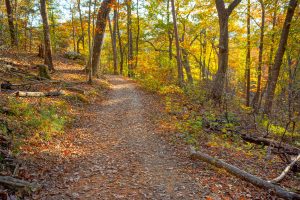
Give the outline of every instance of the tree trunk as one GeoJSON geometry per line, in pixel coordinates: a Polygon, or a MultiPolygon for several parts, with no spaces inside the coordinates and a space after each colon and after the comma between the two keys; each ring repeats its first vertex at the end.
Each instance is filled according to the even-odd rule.
{"type": "Polygon", "coordinates": [[[15,27],[15,36],[17,44],[18,47],[19,41],[19,34],[18,19],[19,21],[18,17],[19,19],[18,14],[18,0],[15,0],[14,7],[14,12],[15,18],[14,16],[15,21],[14,19],[15,27]]]}
{"type": "Polygon", "coordinates": [[[174,0],[171,0],[172,13],[173,19],[174,32],[175,36],[176,48],[176,58],[177,62],[178,76],[178,84],[181,86],[183,86],[184,82],[183,70],[182,67],[181,54],[181,50],[179,38],[178,32],[177,21],[175,6],[175,4],[174,0]]]}
{"type": "Polygon", "coordinates": [[[134,63],[133,56],[133,46],[132,29],[132,22],[131,15],[132,7],[131,9],[132,4],[132,0],[126,0],[127,12],[127,25],[128,43],[128,77],[133,77],[133,61],[134,63]]]}
{"type": "Polygon", "coordinates": [[[45,58],[45,54],[44,45],[42,44],[40,44],[38,48],[38,57],[43,58],[45,58]]]}
{"type": "Polygon", "coordinates": [[[10,0],[5,0],[6,7],[8,19],[9,28],[11,39],[11,45],[13,46],[17,46],[17,41],[15,29],[14,24],[13,16],[13,12],[10,0]]]}
{"type": "Polygon", "coordinates": [[[271,113],[272,105],[274,97],[276,86],[278,79],[280,70],[282,63],[283,56],[285,52],[291,23],[294,13],[298,3],[298,0],[290,0],[289,5],[286,16],[282,31],[279,45],[275,58],[274,64],[272,68],[271,67],[270,75],[268,78],[268,80],[266,96],[264,108],[264,112],[265,114],[269,114],[271,113]]]}
{"type": "Polygon", "coordinates": [[[203,41],[201,45],[202,45],[202,53],[203,57],[202,58],[202,79],[204,80],[206,76],[207,72],[206,65],[206,60],[207,44],[207,40],[206,31],[205,28],[203,34],[204,38],[203,36],[203,41]]]}
{"type": "MultiPolygon", "coordinates": [[[[33,51],[32,50],[32,42],[33,44],[32,37],[32,27],[30,27],[29,30],[29,52],[33,51]]],[[[32,26],[32,25],[31,24],[31,26],[32,26]]]]}
{"type": "Polygon", "coordinates": [[[218,65],[218,70],[213,84],[212,95],[212,96],[215,100],[220,101],[223,93],[224,86],[226,74],[228,66],[228,18],[229,17],[225,16],[223,17],[225,18],[219,19],[220,32],[219,45],[218,65]]]}
{"type": "Polygon", "coordinates": [[[72,32],[73,46],[73,51],[76,52],[76,40],[75,37],[76,39],[75,31],[74,18],[74,14],[73,10],[72,5],[70,5],[71,19],[72,28],[72,32]]]}
{"type": "MultiPolygon", "coordinates": [[[[80,23],[81,27],[81,31],[82,35],[81,34],[82,40],[82,47],[84,51],[85,48],[85,39],[84,34],[85,36],[84,31],[84,26],[82,17],[81,8],[81,0],[77,0],[78,8],[80,23]]],[[[77,48],[78,53],[80,53],[79,46],[77,48]]]]}
{"type": "Polygon", "coordinates": [[[250,36],[250,13],[251,15],[250,6],[250,0],[248,0],[247,7],[247,46],[246,63],[246,69],[245,73],[246,81],[246,106],[249,107],[250,105],[250,75],[251,77],[250,71],[251,59],[250,55],[251,57],[250,36]]]}
{"type": "Polygon", "coordinates": [[[49,74],[48,66],[46,65],[37,65],[39,72],[38,76],[43,79],[51,79],[50,75],[49,74]]]}
{"type": "Polygon", "coordinates": [[[274,9],[273,7],[274,11],[272,19],[272,28],[271,33],[272,31],[271,40],[271,45],[269,59],[269,63],[268,76],[270,76],[271,69],[273,64],[273,55],[274,51],[275,35],[275,31],[277,20],[278,4],[278,0],[276,0],[274,4],[275,4],[274,9]]]}
{"type": "Polygon", "coordinates": [[[91,4],[92,4],[91,0],[89,0],[88,18],[88,41],[89,49],[88,64],[87,69],[88,67],[88,83],[91,84],[92,84],[93,80],[92,79],[92,71],[91,67],[92,59],[92,50],[91,33],[91,4]]]}
{"type": "MultiPolygon", "coordinates": [[[[270,74],[273,63],[274,46],[275,40],[275,31],[277,20],[278,4],[278,0],[275,0],[273,10],[274,10],[272,18],[271,40],[270,45],[271,45],[270,50],[268,64],[268,76],[269,78],[270,74]]],[[[261,95],[260,97],[258,106],[261,107],[262,101],[264,96],[266,92],[266,90],[268,82],[265,87],[262,90],[261,95]]]]}
{"type": "Polygon", "coordinates": [[[49,68],[50,71],[54,71],[55,70],[53,65],[52,56],[51,44],[50,37],[49,26],[48,22],[48,18],[46,4],[46,0],[40,0],[41,8],[41,14],[43,22],[44,39],[45,53],[44,60],[44,64],[46,64],[49,68]]]}
{"type": "Polygon", "coordinates": [[[139,51],[139,47],[140,31],[140,23],[139,8],[139,0],[137,0],[137,28],[136,43],[136,54],[135,69],[138,65],[138,61],[139,55],[138,57],[139,51]]]}
{"type": "Polygon", "coordinates": [[[56,51],[57,43],[56,37],[55,22],[53,9],[51,9],[51,19],[52,35],[52,41],[51,39],[53,46],[52,50],[55,54],[56,51]]]}
{"type": "MultiPolygon", "coordinates": [[[[169,8],[170,0],[167,0],[167,18],[168,34],[168,39],[169,43],[168,48],[169,56],[169,60],[171,61],[173,57],[173,33],[170,26],[170,10],[169,8]]],[[[171,64],[171,62],[168,63],[171,64]]]]}
{"type": "Polygon", "coordinates": [[[26,11],[25,15],[24,26],[24,48],[26,52],[27,50],[28,45],[27,47],[28,36],[28,19],[29,21],[28,17],[28,13],[26,11]]]}
{"type": "Polygon", "coordinates": [[[264,37],[265,19],[265,9],[264,0],[259,0],[259,1],[261,5],[261,19],[260,36],[259,55],[258,67],[257,72],[258,73],[257,80],[257,86],[255,95],[252,103],[253,107],[257,112],[259,108],[258,104],[261,94],[261,86],[262,68],[263,59],[264,41],[264,37]]]}
{"type": "Polygon", "coordinates": [[[228,34],[228,20],[230,15],[234,9],[241,1],[242,0],[235,0],[229,5],[227,9],[225,8],[225,4],[223,0],[215,0],[218,13],[219,21],[220,36],[219,37],[219,44],[218,65],[218,70],[212,86],[211,94],[212,98],[216,100],[217,101],[221,101],[222,96],[224,88],[225,80],[228,67],[228,56],[229,52],[228,47],[228,39],[229,41],[228,34]]]}
{"type": "MultiPolygon", "coordinates": [[[[123,75],[123,68],[124,58],[123,45],[122,41],[121,36],[119,25],[119,9],[118,7],[117,14],[117,32],[119,44],[120,58],[120,74],[123,75]]],[[[118,4],[119,6],[119,2],[118,0],[118,4]]]]}
{"type": "Polygon", "coordinates": [[[112,44],[113,54],[114,69],[114,73],[115,75],[118,74],[118,61],[117,44],[117,22],[118,14],[117,5],[115,5],[114,8],[113,25],[111,35],[112,44]]]}
{"type": "Polygon", "coordinates": [[[92,34],[92,38],[94,38],[95,34],[95,22],[96,8],[97,0],[94,0],[93,14],[92,19],[93,29],[92,34]]]}
{"type": "Polygon", "coordinates": [[[3,38],[4,35],[3,25],[2,27],[3,23],[4,25],[4,21],[3,18],[4,20],[3,13],[4,12],[0,11],[0,24],[2,24],[2,25],[0,27],[0,43],[3,44],[4,42],[4,36],[3,38]]]}
{"type": "Polygon", "coordinates": [[[187,51],[183,48],[182,47],[183,61],[183,65],[185,69],[187,76],[189,84],[193,84],[193,79],[192,75],[189,61],[188,56],[188,55],[187,51]]]}
{"type": "Polygon", "coordinates": [[[96,26],[95,34],[94,39],[92,62],[93,76],[98,76],[98,70],[99,68],[101,51],[106,28],[107,19],[109,15],[111,8],[110,4],[114,1],[112,0],[104,0],[101,4],[101,6],[99,10],[98,11],[96,26]]]}

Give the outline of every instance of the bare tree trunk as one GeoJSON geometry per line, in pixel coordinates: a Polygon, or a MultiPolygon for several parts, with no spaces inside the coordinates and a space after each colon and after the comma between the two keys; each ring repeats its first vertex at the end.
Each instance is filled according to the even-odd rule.
{"type": "MultiPolygon", "coordinates": [[[[82,35],[81,34],[82,40],[82,45],[84,51],[85,48],[85,39],[84,35],[85,37],[84,30],[84,26],[82,17],[81,6],[81,0],[77,0],[78,8],[80,22],[82,35]]],[[[80,52],[79,47],[78,45],[77,49],[78,53],[80,52]]]]}
{"type": "Polygon", "coordinates": [[[138,57],[139,51],[139,47],[140,31],[140,23],[139,8],[139,0],[137,0],[137,29],[136,44],[136,55],[135,68],[136,68],[138,64],[138,60],[139,56],[138,57]]]}
{"type": "Polygon", "coordinates": [[[246,81],[246,106],[250,107],[250,79],[251,73],[250,69],[251,61],[251,49],[250,44],[251,46],[250,39],[250,13],[251,15],[250,6],[250,0],[248,0],[247,7],[247,46],[246,63],[246,69],[245,73],[246,81]]]}
{"type": "MultiPolygon", "coordinates": [[[[192,75],[191,70],[189,59],[189,55],[187,51],[184,47],[179,47],[181,48],[182,56],[182,64],[186,72],[188,81],[189,84],[193,84],[193,79],[192,75]]],[[[185,40],[186,28],[185,22],[183,22],[183,33],[181,38],[181,42],[184,43],[185,40]]],[[[190,45],[191,47],[194,40],[190,43],[190,45]]]]}
{"type": "Polygon", "coordinates": [[[18,19],[19,21],[18,17],[19,19],[18,14],[18,0],[15,0],[14,8],[15,20],[14,19],[15,27],[15,36],[17,44],[16,46],[18,46],[19,42],[19,34],[18,19]]]}
{"type": "MultiPolygon", "coordinates": [[[[173,33],[170,26],[169,27],[170,23],[170,10],[169,8],[170,0],[167,0],[167,20],[168,32],[169,48],[168,53],[169,51],[169,60],[171,61],[173,57],[173,49],[172,51],[173,45],[173,33]]],[[[171,65],[171,62],[168,63],[171,65]]]]}
{"type": "Polygon", "coordinates": [[[202,45],[202,52],[203,56],[202,61],[202,76],[203,80],[205,79],[207,70],[206,67],[206,58],[207,44],[207,40],[206,31],[205,28],[203,34],[204,38],[203,36],[203,41],[201,45],[202,45]]]}
{"type": "Polygon", "coordinates": [[[264,108],[264,112],[265,114],[269,114],[271,113],[272,105],[274,97],[276,86],[278,79],[280,70],[282,63],[283,56],[285,52],[291,23],[294,13],[298,3],[298,0],[290,0],[288,9],[283,27],[282,31],[279,45],[275,58],[274,64],[272,68],[271,67],[270,75],[268,78],[267,90],[265,103],[264,108]]]}
{"type": "Polygon", "coordinates": [[[115,75],[118,74],[118,61],[117,44],[117,22],[118,14],[117,5],[115,5],[114,8],[113,24],[112,33],[111,31],[112,45],[113,53],[114,69],[114,73],[115,75]]]}
{"type": "Polygon", "coordinates": [[[211,57],[213,52],[213,48],[211,48],[209,55],[207,66],[206,79],[208,80],[211,73],[210,74],[210,69],[211,57]]]}
{"type": "MultiPolygon", "coordinates": [[[[117,26],[117,32],[119,44],[120,58],[120,74],[123,75],[123,71],[124,57],[123,45],[122,41],[121,36],[119,25],[119,7],[118,5],[117,14],[117,20],[116,18],[117,22],[116,20],[117,26]]],[[[118,0],[118,4],[119,6],[119,2],[118,0]]]]}
{"type": "Polygon", "coordinates": [[[272,28],[271,33],[272,31],[271,40],[271,45],[269,59],[269,63],[268,76],[270,76],[271,69],[273,64],[273,55],[274,51],[275,35],[275,31],[277,20],[278,4],[278,0],[276,0],[274,4],[275,4],[274,9],[273,7],[274,11],[272,21],[272,28]]]}
{"type": "Polygon", "coordinates": [[[73,51],[76,52],[76,41],[75,36],[76,38],[75,31],[74,18],[74,14],[73,9],[71,3],[70,5],[71,19],[72,28],[72,32],[73,46],[73,51]]]}
{"type": "MultiPolygon", "coordinates": [[[[4,42],[4,37],[3,39],[4,33],[3,26],[1,25],[0,28],[0,44],[3,44],[4,42]]],[[[0,12],[0,24],[3,24],[4,24],[4,16],[3,18],[4,15],[2,9],[0,12]]]]}
{"type": "Polygon", "coordinates": [[[103,0],[103,3],[102,1],[101,6],[98,11],[96,26],[95,34],[94,38],[93,49],[92,64],[93,76],[98,76],[98,72],[99,68],[101,51],[103,43],[104,35],[105,35],[106,25],[110,10],[111,10],[111,6],[109,5],[114,1],[112,0],[103,0]]]}
{"type": "Polygon", "coordinates": [[[49,68],[49,70],[53,71],[55,70],[53,65],[52,56],[51,44],[50,37],[49,26],[48,22],[48,18],[46,4],[46,0],[40,0],[41,8],[41,14],[43,22],[44,39],[45,53],[44,60],[44,64],[48,66],[49,68]]]}
{"type": "Polygon", "coordinates": [[[211,97],[217,101],[221,101],[222,96],[224,88],[225,80],[226,75],[228,67],[228,56],[229,52],[228,47],[228,42],[229,38],[228,31],[228,21],[229,17],[234,9],[241,1],[242,0],[235,0],[229,5],[227,9],[225,8],[225,4],[223,0],[215,0],[218,13],[219,21],[220,36],[219,37],[219,46],[218,65],[218,69],[213,85],[211,92],[211,97]]]}
{"type": "MultiPolygon", "coordinates": [[[[273,63],[274,46],[275,40],[275,31],[277,20],[278,4],[278,0],[275,0],[274,6],[273,9],[274,10],[272,20],[272,27],[271,32],[272,32],[271,36],[271,40],[270,45],[271,45],[269,57],[268,66],[268,76],[269,78],[270,74],[273,63]]],[[[264,96],[266,92],[267,84],[262,90],[261,95],[260,97],[258,106],[261,107],[262,101],[264,96]]]]}
{"type": "Polygon", "coordinates": [[[258,68],[257,73],[258,73],[257,80],[257,86],[256,93],[253,100],[252,104],[254,109],[255,109],[257,112],[259,108],[258,104],[261,93],[261,86],[262,68],[263,58],[264,42],[264,38],[265,20],[265,9],[264,0],[259,0],[259,1],[261,5],[261,19],[260,36],[259,54],[258,68]]]}
{"type": "Polygon", "coordinates": [[[92,31],[93,29],[92,34],[92,38],[94,38],[95,32],[95,22],[96,8],[97,0],[94,0],[94,1],[93,5],[94,3],[93,11],[92,24],[93,26],[92,31]]]}
{"type": "Polygon", "coordinates": [[[29,52],[33,51],[32,50],[32,21],[29,29],[29,52]]]}
{"type": "Polygon", "coordinates": [[[51,15],[50,19],[51,18],[52,35],[52,42],[53,46],[52,50],[55,54],[56,50],[57,43],[56,38],[55,22],[53,9],[52,8],[50,13],[51,15]]]}
{"type": "Polygon", "coordinates": [[[183,70],[182,67],[181,54],[181,50],[179,38],[178,32],[177,21],[175,6],[175,4],[174,0],[171,0],[172,13],[173,19],[174,32],[175,36],[176,48],[176,57],[177,61],[178,77],[178,84],[181,86],[183,86],[184,82],[183,70]]]}
{"type": "Polygon", "coordinates": [[[28,14],[29,13],[25,13],[24,28],[24,48],[27,52],[27,47],[28,33],[28,19],[29,21],[28,17],[29,19],[28,14]]]}
{"type": "Polygon", "coordinates": [[[131,15],[132,7],[131,9],[132,4],[132,0],[126,0],[127,10],[127,25],[128,43],[128,77],[133,77],[134,73],[133,72],[133,46],[132,29],[132,22],[131,15]]]}
{"type": "Polygon", "coordinates": [[[10,0],[5,0],[7,13],[8,19],[9,28],[11,39],[11,45],[13,46],[17,46],[17,41],[15,29],[14,24],[13,16],[13,12],[10,0]]]}
{"type": "Polygon", "coordinates": [[[185,69],[187,76],[189,84],[193,84],[193,79],[191,71],[190,63],[188,58],[188,54],[186,50],[183,48],[182,47],[183,61],[183,65],[185,69]]]}
{"type": "MultiPolygon", "coordinates": [[[[109,27],[111,39],[111,43],[113,54],[113,62],[114,74],[116,75],[118,74],[117,69],[118,65],[117,58],[117,54],[116,39],[116,35],[114,35],[114,31],[116,30],[112,30],[115,28],[112,27],[112,23],[109,16],[108,19],[109,27]]],[[[112,22],[114,23],[113,26],[115,26],[115,22],[112,22]]]]}
{"type": "Polygon", "coordinates": [[[92,79],[92,70],[91,66],[92,60],[92,50],[91,33],[91,4],[92,4],[91,0],[89,0],[89,4],[88,17],[88,39],[89,51],[88,64],[87,69],[88,67],[88,83],[91,84],[92,84],[93,80],[92,79]]]}

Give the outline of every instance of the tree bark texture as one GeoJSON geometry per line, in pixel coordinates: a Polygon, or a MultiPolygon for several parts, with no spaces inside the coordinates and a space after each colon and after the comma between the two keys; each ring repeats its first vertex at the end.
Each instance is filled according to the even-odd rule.
{"type": "Polygon", "coordinates": [[[284,24],[282,30],[280,41],[277,52],[275,57],[274,64],[271,69],[268,79],[266,96],[264,108],[264,113],[266,114],[270,114],[271,112],[274,96],[276,87],[283,58],[285,52],[289,34],[291,22],[296,8],[298,3],[298,0],[290,0],[284,24]]]}
{"type": "Polygon", "coordinates": [[[133,55],[133,44],[132,27],[132,20],[131,16],[132,8],[132,0],[126,0],[127,12],[127,26],[128,44],[128,77],[132,77],[134,76],[133,69],[133,64],[134,60],[133,55]]]}
{"type": "Polygon", "coordinates": [[[259,99],[261,95],[261,86],[262,68],[263,60],[264,42],[264,38],[265,20],[265,9],[264,0],[259,0],[259,1],[261,5],[261,19],[260,36],[259,53],[259,57],[257,73],[258,73],[257,78],[257,86],[255,95],[252,103],[253,107],[256,111],[259,109],[259,104],[258,106],[259,99]]]}
{"type": "Polygon", "coordinates": [[[44,39],[45,53],[44,60],[44,64],[48,66],[50,71],[54,71],[55,70],[53,65],[52,56],[51,44],[50,37],[50,31],[49,27],[47,9],[46,4],[46,0],[40,0],[41,9],[41,13],[43,24],[44,39]]]}
{"type": "Polygon", "coordinates": [[[11,45],[13,46],[17,46],[17,41],[15,29],[14,24],[13,15],[13,11],[10,0],[5,0],[6,7],[8,20],[9,28],[11,39],[11,45]]]}
{"type": "Polygon", "coordinates": [[[218,66],[218,70],[215,78],[213,84],[211,94],[212,98],[216,100],[216,101],[220,101],[222,97],[223,92],[225,83],[226,74],[228,67],[228,57],[229,51],[228,42],[229,38],[228,27],[228,21],[229,17],[234,9],[241,1],[242,0],[235,0],[229,5],[227,9],[225,8],[225,4],[223,0],[215,0],[216,5],[218,14],[219,22],[220,35],[219,36],[219,45],[218,66]]]}
{"type": "Polygon", "coordinates": [[[101,3],[101,7],[99,8],[97,17],[95,33],[94,39],[92,63],[93,76],[98,76],[100,62],[101,48],[102,50],[103,41],[105,33],[107,21],[113,0],[105,0],[101,3]]]}
{"type": "Polygon", "coordinates": [[[176,49],[176,58],[177,62],[178,78],[178,84],[181,86],[183,86],[184,82],[183,70],[181,58],[181,50],[179,38],[178,32],[177,19],[175,5],[175,0],[171,0],[172,13],[173,19],[174,33],[175,37],[176,49]]]}

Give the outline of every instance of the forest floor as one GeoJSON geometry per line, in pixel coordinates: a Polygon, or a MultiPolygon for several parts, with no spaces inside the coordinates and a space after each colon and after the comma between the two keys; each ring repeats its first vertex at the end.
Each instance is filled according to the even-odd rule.
{"type": "MultiPolygon", "coordinates": [[[[86,104],[80,104],[72,105],[69,111],[75,118],[71,126],[67,127],[64,134],[55,136],[49,141],[33,145],[29,143],[22,146],[22,151],[17,157],[25,165],[21,168],[26,169],[26,174],[20,175],[20,178],[39,183],[42,187],[39,191],[32,194],[28,199],[148,199],[275,199],[272,194],[230,175],[224,171],[202,162],[191,161],[188,147],[176,129],[168,128],[168,124],[172,124],[173,119],[166,111],[161,96],[144,91],[135,81],[119,76],[109,75],[105,77],[110,89],[104,89],[98,79],[93,86],[86,84],[86,77],[82,69],[82,65],[58,56],[54,61],[58,71],[52,75],[53,80],[63,80],[69,82],[81,82],[76,86],[87,91],[91,91],[86,98],[93,94],[93,100],[86,104]],[[95,89],[97,93],[101,90],[102,95],[95,95],[95,89]]],[[[201,150],[209,154],[227,161],[267,180],[277,176],[286,165],[275,158],[267,162],[257,154],[257,150],[252,148],[251,152],[256,152],[248,156],[244,146],[235,149],[223,147],[221,143],[227,144],[229,139],[221,138],[213,142],[221,144],[216,146],[204,140],[200,141],[201,150]]],[[[1,56],[16,61],[33,65],[43,61],[32,54],[25,54],[17,58],[8,53],[1,56]]],[[[299,188],[299,181],[288,179],[282,183],[286,187],[299,188]]],[[[29,98],[25,100],[33,102],[40,100],[29,98]]],[[[55,101],[60,98],[47,98],[47,100],[55,101]]]]}
{"type": "Polygon", "coordinates": [[[33,199],[254,199],[264,199],[268,197],[263,191],[249,184],[227,174],[221,170],[217,170],[204,163],[196,163],[190,159],[187,149],[183,146],[180,147],[170,143],[168,138],[159,127],[159,121],[164,115],[160,104],[155,95],[144,92],[138,88],[136,83],[119,76],[106,76],[111,85],[111,89],[107,95],[107,99],[101,102],[95,103],[86,108],[78,118],[75,127],[68,131],[70,136],[69,140],[65,140],[60,144],[51,145],[31,161],[37,164],[31,167],[36,170],[44,172],[38,175],[39,181],[44,187],[39,194],[34,194],[33,199]],[[58,145],[67,147],[62,156],[55,155],[53,148],[59,149],[58,145]]]}

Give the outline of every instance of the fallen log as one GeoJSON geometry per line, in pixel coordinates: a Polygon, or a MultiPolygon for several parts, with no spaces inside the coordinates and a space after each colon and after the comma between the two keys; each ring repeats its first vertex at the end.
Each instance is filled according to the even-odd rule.
{"type": "Polygon", "coordinates": [[[291,146],[287,144],[283,143],[280,144],[280,143],[270,139],[260,137],[256,137],[245,134],[240,134],[242,139],[245,141],[256,144],[270,146],[271,144],[273,148],[284,151],[284,153],[286,153],[290,155],[299,155],[300,153],[300,149],[296,147],[291,146]]]}
{"type": "Polygon", "coordinates": [[[72,87],[65,87],[64,89],[69,91],[74,92],[85,95],[86,93],[86,91],[78,88],[72,87]]]}
{"type": "Polygon", "coordinates": [[[198,159],[202,161],[206,162],[216,167],[225,169],[227,172],[256,186],[270,190],[272,190],[277,196],[285,199],[298,200],[300,199],[300,194],[295,193],[287,190],[277,185],[271,183],[251,174],[234,166],[216,158],[214,158],[204,153],[195,150],[195,148],[191,147],[191,158],[194,159],[198,159]]]}
{"type": "Polygon", "coordinates": [[[0,70],[4,72],[9,71],[17,71],[18,69],[17,68],[12,66],[13,65],[4,64],[6,65],[0,65],[0,70]]]}
{"type": "Polygon", "coordinates": [[[3,82],[5,83],[1,83],[0,89],[9,90],[13,89],[12,88],[12,84],[8,81],[3,82]]]}
{"type": "Polygon", "coordinates": [[[33,192],[39,189],[40,186],[37,184],[32,183],[27,181],[15,178],[8,176],[0,176],[0,183],[9,187],[16,188],[22,188],[26,190],[32,191],[33,192]]]}
{"type": "MultiPolygon", "coordinates": [[[[272,146],[273,148],[278,150],[278,153],[285,153],[289,155],[296,155],[300,154],[300,148],[295,147],[285,143],[281,143],[268,138],[258,137],[247,134],[242,133],[238,132],[240,131],[234,130],[230,132],[239,135],[240,135],[241,139],[245,140],[244,141],[259,145],[272,146]]],[[[228,135],[227,131],[226,133],[223,132],[219,129],[214,129],[214,131],[218,131],[219,133],[226,134],[228,135]]]]}
{"type": "Polygon", "coordinates": [[[300,154],[284,169],[284,170],[279,176],[274,179],[268,182],[273,183],[277,183],[283,180],[283,179],[294,165],[296,164],[296,162],[300,160],[300,154]]]}
{"type": "Polygon", "coordinates": [[[60,91],[46,92],[27,92],[19,91],[15,93],[17,97],[52,97],[56,96],[65,95],[65,92],[64,91],[60,91]]]}

